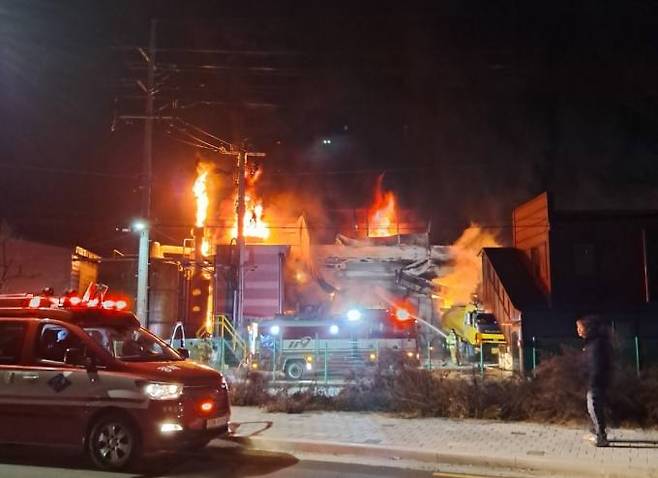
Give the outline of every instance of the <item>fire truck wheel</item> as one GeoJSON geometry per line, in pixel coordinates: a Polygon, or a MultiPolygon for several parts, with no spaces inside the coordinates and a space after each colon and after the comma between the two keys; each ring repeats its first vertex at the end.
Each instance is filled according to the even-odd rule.
{"type": "Polygon", "coordinates": [[[288,379],[295,380],[299,380],[302,378],[304,371],[304,365],[305,365],[303,360],[291,360],[286,363],[285,368],[285,374],[288,379]]]}
{"type": "Polygon", "coordinates": [[[141,452],[141,446],[139,433],[131,421],[121,414],[113,413],[100,417],[93,426],[89,435],[88,446],[89,457],[96,466],[103,469],[114,471],[124,469],[136,460],[141,452]]]}

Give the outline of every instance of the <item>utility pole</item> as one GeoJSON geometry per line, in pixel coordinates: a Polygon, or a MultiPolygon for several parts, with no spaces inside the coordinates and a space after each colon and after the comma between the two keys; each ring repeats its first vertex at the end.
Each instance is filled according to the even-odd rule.
{"type": "Polygon", "coordinates": [[[246,152],[238,152],[237,162],[238,176],[238,193],[237,216],[237,236],[236,241],[238,250],[237,297],[237,307],[235,324],[238,331],[241,332],[243,327],[244,297],[244,267],[246,252],[245,248],[244,225],[244,219],[246,206],[245,201],[245,185],[246,163],[246,152]]]}
{"type": "Polygon", "coordinates": [[[142,184],[143,192],[142,215],[146,226],[140,231],[138,263],[137,292],[137,316],[142,326],[147,327],[149,322],[148,317],[148,288],[149,266],[149,243],[152,172],[153,117],[155,86],[155,64],[156,42],[156,20],[152,18],[150,28],[150,36],[148,54],[140,50],[147,63],[147,83],[144,89],[146,94],[145,111],[143,161],[143,179],[142,184]]]}
{"type": "Polygon", "coordinates": [[[253,152],[240,151],[227,154],[237,155],[238,187],[237,221],[237,233],[236,244],[238,252],[236,299],[234,314],[234,323],[237,330],[241,332],[244,325],[244,284],[246,253],[246,242],[244,232],[244,219],[246,211],[245,197],[246,193],[245,174],[246,176],[246,166],[248,157],[265,157],[265,153],[259,152],[253,152]]]}

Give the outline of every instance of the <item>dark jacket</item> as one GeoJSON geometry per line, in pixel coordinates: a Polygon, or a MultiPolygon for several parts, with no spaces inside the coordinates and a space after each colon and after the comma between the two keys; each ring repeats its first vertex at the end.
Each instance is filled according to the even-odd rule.
{"type": "Polygon", "coordinates": [[[612,370],[612,348],[609,337],[604,333],[596,333],[589,337],[585,341],[585,346],[584,350],[586,359],[589,385],[590,388],[605,389],[610,385],[612,370]]]}

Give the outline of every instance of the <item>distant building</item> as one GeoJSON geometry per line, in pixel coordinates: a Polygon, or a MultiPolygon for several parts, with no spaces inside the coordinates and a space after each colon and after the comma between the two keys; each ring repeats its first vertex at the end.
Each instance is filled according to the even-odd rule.
{"type": "Polygon", "coordinates": [[[620,335],[641,337],[658,336],[658,211],[554,211],[549,196],[545,193],[516,208],[513,213],[513,247],[483,250],[483,277],[482,298],[486,306],[495,312],[514,352],[516,369],[531,366],[541,345],[567,343],[569,337],[574,337],[574,321],[580,314],[597,313],[614,322],[620,335]]]}
{"type": "Polygon", "coordinates": [[[79,246],[69,248],[20,239],[10,238],[3,240],[0,249],[0,293],[39,292],[47,287],[52,287],[57,295],[71,289],[83,293],[89,283],[96,281],[99,256],[79,246]]]}

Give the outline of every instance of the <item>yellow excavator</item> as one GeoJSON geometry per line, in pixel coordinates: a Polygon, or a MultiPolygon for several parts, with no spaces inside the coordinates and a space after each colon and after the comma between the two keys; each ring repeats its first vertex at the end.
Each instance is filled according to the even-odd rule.
{"type": "Polygon", "coordinates": [[[505,345],[505,338],[499,327],[494,315],[486,312],[481,309],[475,304],[455,306],[443,312],[440,320],[442,328],[447,334],[454,330],[460,340],[469,347],[472,354],[476,349],[483,347],[485,358],[491,360],[498,355],[498,345],[505,345]]]}

